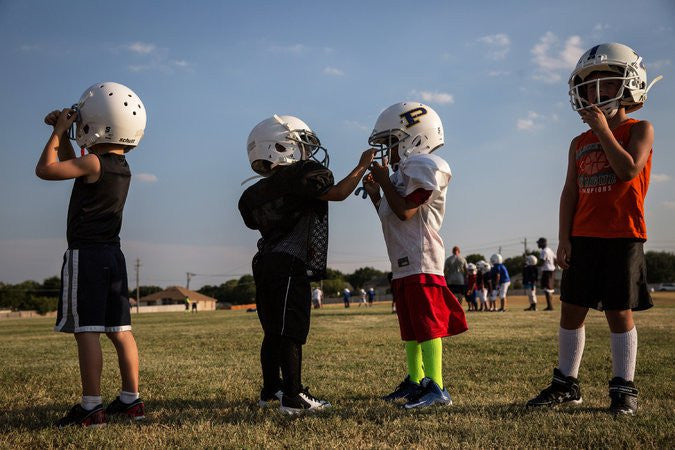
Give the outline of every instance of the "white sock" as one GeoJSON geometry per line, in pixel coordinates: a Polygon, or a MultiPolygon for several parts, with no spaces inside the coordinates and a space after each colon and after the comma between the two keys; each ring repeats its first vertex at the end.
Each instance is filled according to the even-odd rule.
{"type": "Polygon", "coordinates": [[[93,409],[97,406],[101,404],[102,404],[102,397],[100,396],[82,396],[81,402],[80,404],[82,408],[88,411],[92,410],[93,409]]]}
{"type": "Polygon", "coordinates": [[[139,394],[137,391],[136,393],[124,391],[120,391],[120,399],[123,403],[130,404],[132,403],[139,398],[139,394]]]}
{"type": "Polygon", "coordinates": [[[585,328],[583,325],[581,328],[573,330],[565,329],[561,327],[559,330],[559,346],[558,369],[566,376],[577,378],[585,343],[585,328]]]}
{"type": "Polygon", "coordinates": [[[630,331],[622,333],[610,333],[611,337],[610,342],[612,357],[613,376],[622,378],[628,381],[633,381],[634,377],[636,362],[638,341],[637,340],[637,332],[635,327],[630,331]]]}

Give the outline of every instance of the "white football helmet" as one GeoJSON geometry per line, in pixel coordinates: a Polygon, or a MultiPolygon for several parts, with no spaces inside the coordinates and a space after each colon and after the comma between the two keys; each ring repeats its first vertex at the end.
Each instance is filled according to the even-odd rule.
{"type": "Polygon", "coordinates": [[[84,91],[78,103],[72,107],[78,115],[70,131],[70,138],[76,141],[81,148],[89,148],[97,144],[106,143],[121,144],[125,146],[127,151],[138,145],[143,136],[147,118],[145,108],[139,97],[129,88],[121,84],[113,82],[102,82],[93,85],[84,91]]]}
{"type": "Polygon", "coordinates": [[[627,113],[635,111],[642,107],[647,98],[647,94],[655,82],[663,77],[658,75],[648,86],[646,68],[642,59],[634,50],[627,46],[619,43],[607,43],[594,46],[582,55],[568,81],[570,99],[573,109],[577,111],[589,108],[593,105],[588,101],[587,94],[588,89],[595,89],[597,102],[595,105],[602,110],[606,117],[611,118],[621,106],[625,107],[627,113]],[[601,81],[620,80],[621,85],[615,97],[611,98],[601,97],[600,92],[601,81]],[[617,75],[585,81],[592,72],[610,72],[617,75]]]}
{"type": "Polygon", "coordinates": [[[279,165],[289,165],[298,161],[312,159],[328,168],[329,158],[327,150],[322,146],[319,139],[306,123],[296,117],[288,115],[276,115],[264,120],[255,126],[247,138],[247,152],[252,169],[261,176],[269,176],[273,168],[279,165]],[[317,153],[323,150],[323,158],[318,160],[317,153]]]}
{"type": "Polygon", "coordinates": [[[481,272],[482,273],[486,273],[490,271],[491,267],[489,263],[483,260],[482,260],[477,263],[477,267],[481,272]]]}
{"type": "Polygon", "coordinates": [[[473,274],[475,274],[477,270],[477,266],[475,264],[471,263],[470,262],[467,266],[467,272],[473,274]]]}
{"type": "Polygon", "coordinates": [[[490,258],[490,263],[493,265],[501,264],[503,261],[503,259],[501,254],[493,254],[490,258]]]}
{"type": "Polygon", "coordinates": [[[534,266],[537,264],[537,260],[536,256],[532,255],[528,255],[525,260],[526,265],[530,266],[534,266]]]}
{"type": "Polygon", "coordinates": [[[369,145],[377,149],[375,157],[384,163],[384,157],[390,158],[390,149],[398,144],[398,153],[401,162],[413,154],[428,154],[441,147],[444,143],[443,125],[437,113],[430,107],[418,102],[399,102],[383,110],[378,118],[368,141],[369,145]]]}

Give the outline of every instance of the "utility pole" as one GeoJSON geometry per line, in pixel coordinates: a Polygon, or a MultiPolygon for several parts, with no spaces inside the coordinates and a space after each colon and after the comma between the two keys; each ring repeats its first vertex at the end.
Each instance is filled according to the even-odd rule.
{"type": "Polygon", "coordinates": [[[140,295],[139,278],[140,268],[141,266],[139,257],[138,259],[137,257],[135,265],[136,277],[136,297],[137,315],[140,311],[140,307],[139,309],[140,301],[140,295]]]}
{"type": "Polygon", "coordinates": [[[528,251],[527,246],[527,238],[525,237],[523,242],[524,246],[524,256],[526,256],[528,251]]]}
{"type": "Polygon", "coordinates": [[[187,272],[186,273],[187,278],[186,289],[189,289],[191,278],[196,275],[195,273],[187,272]]]}
{"type": "Polygon", "coordinates": [[[500,245],[498,249],[498,254],[500,254],[501,256],[502,252],[502,246],[500,245]]]}

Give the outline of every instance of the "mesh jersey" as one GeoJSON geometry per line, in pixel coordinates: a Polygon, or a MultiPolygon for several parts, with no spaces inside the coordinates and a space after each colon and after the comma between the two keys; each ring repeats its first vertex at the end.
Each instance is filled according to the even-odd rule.
{"type": "Polygon", "coordinates": [[[100,162],[101,173],[99,179],[93,183],[86,183],[84,177],[77,178],[74,183],[69,203],[67,225],[67,239],[69,248],[77,248],[83,246],[95,244],[119,244],[119,234],[122,223],[123,211],[130,183],[131,173],[125,156],[111,153],[96,155],[100,162]]]}
{"type": "MultiPolygon", "coordinates": [[[[644,200],[648,189],[652,158],[652,150],[642,171],[630,181],[621,181],[613,171],[595,134],[590,130],[580,136],[577,142],[575,153],[577,177],[578,198],[572,226],[572,236],[611,238],[630,238],[647,239],[646,226],[644,216],[644,200]]],[[[628,119],[611,132],[622,147],[626,148],[631,136],[631,127],[639,122],[634,119],[628,119]]]]}
{"type": "Polygon", "coordinates": [[[537,266],[525,266],[523,270],[523,284],[535,284],[537,280],[538,276],[537,266]]]}
{"type": "Polygon", "coordinates": [[[287,253],[305,262],[310,279],[319,279],[323,277],[326,267],[328,239],[328,203],[317,198],[327,192],[334,184],[332,172],[315,161],[307,160],[280,167],[270,176],[259,181],[245,190],[240,199],[238,206],[243,219],[248,228],[259,230],[262,236],[258,243],[258,255],[275,252],[287,253]]]}
{"type": "Polygon", "coordinates": [[[391,181],[398,193],[405,197],[419,189],[431,191],[431,195],[412,218],[402,222],[390,208],[384,196],[381,201],[378,210],[394,279],[402,278],[410,275],[423,273],[443,276],[443,270],[445,254],[443,242],[439,232],[443,220],[445,205],[445,195],[451,176],[451,171],[446,161],[435,155],[424,154],[410,156],[401,163],[398,170],[391,175],[391,181]]]}

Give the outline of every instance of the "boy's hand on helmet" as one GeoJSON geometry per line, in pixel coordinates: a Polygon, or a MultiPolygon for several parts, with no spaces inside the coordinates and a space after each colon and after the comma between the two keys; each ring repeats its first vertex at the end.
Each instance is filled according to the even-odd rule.
{"type": "Polygon", "coordinates": [[[591,108],[582,110],[579,111],[583,122],[587,123],[593,131],[598,132],[602,130],[609,129],[608,123],[606,118],[602,111],[594,104],[591,108]]]}
{"type": "Polygon", "coordinates": [[[375,196],[379,195],[380,186],[374,179],[372,173],[368,173],[363,177],[362,181],[363,187],[370,196],[375,196]]]}
{"type": "Polygon", "coordinates": [[[389,168],[388,164],[382,165],[378,161],[373,161],[371,168],[371,173],[375,181],[380,185],[389,181],[389,168]]]}
{"type": "Polygon", "coordinates": [[[370,148],[370,149],[365,150],[362,154],[360,158],[359,165],[360,167],[367,168],[369,167],[373,160],[375,149],[370,148]]]}
{"type": "Polygon", "coordinates": [[[59,114],[58,118],[54,127],[54,132],[59,135],[60,135],[68,131],[71,126],[77,117],[77,113],[69,108],[64,108],[59,114]]]}
{"type": "Polygon", "coordinates": [[[44,123],[50,126],[55,126],[61,111],[59,110],[53,110],[45,116],[44,121],[44,123]]]}

